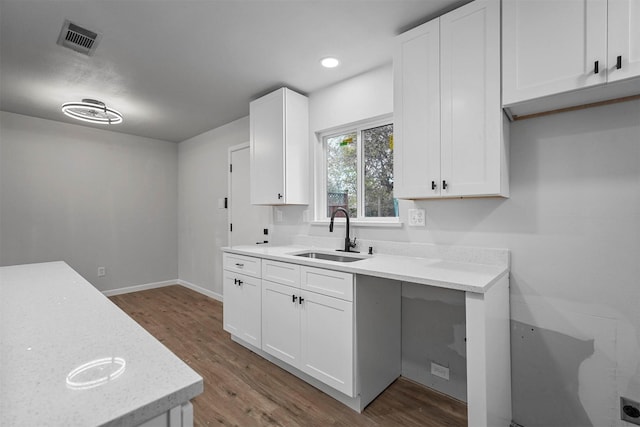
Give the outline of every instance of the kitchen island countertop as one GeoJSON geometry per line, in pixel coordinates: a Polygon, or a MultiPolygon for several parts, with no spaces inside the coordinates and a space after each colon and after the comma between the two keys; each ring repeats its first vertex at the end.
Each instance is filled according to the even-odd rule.
{"type": "Polygon", "coordinates": [[[0,267],[0,402],[1,424],[9,426],[98,426],[129,426],[138,425],[183,404],[202,392],[203,382],[200,376],[66,264],[62,262],[45,263],[0,267]]]}

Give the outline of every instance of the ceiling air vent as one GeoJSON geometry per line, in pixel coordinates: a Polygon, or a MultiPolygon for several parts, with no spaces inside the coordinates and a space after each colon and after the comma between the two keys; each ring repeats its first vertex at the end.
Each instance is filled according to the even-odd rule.
{"type": "Polygon", "coordinates": [[[57,44],[71,49],[89,56],[93,54],[97,45],[101,38],[102,35],[81,27],[67,20],[65,20],[58,39],[57,44]]]}

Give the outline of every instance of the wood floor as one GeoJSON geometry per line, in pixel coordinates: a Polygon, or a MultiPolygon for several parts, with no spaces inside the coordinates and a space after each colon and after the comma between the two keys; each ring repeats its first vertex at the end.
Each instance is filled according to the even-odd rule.
{"type": "Polygon", "coordinates": [[[222,329],[222,303],[181,286],[177,285],[162,288],[114,296],[109,298],[204,378],[204,393],[193,400],[195,425],[256,426],[423,426],[431,427],[452,426],[467,426],[466,405],[403,378],[399,379],[359,414],[231,340],[229,334],[222,329]]]}

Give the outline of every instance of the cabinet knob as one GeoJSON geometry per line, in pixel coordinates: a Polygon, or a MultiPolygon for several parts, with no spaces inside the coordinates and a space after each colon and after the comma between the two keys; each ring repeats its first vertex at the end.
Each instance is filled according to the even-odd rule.
{"type": "Polygon", "coordinates": [[[292,302],[295,303],[297,299],[297,296],[296,295],[292,295],[292,302]]]}
{"type": "Polygon", "coordinates": [[[282,199],[283,197],[284,196],[280,193],[278,193],[278,199],[282,199]]]}
{"type": "Polygon", "coordinates": [[[594,74],[598,74],[599,72],[599,61],[595,61],[594,66],[594,74]]]}
{"type": "Polygon", "coordinates": [[[617,56],[616,63],[616,69],[621,69],[622,67],[622,56],[617,56]]]}
{"type": "Polygon", "coordinates": [[[446,190],[448,187],[448,183],[447,185],[446,180],[443,180],[442,183],[442,189],[446,190]]]}
{"type": "Polygon", "coordinates": [[[302,304],[304,300],[304,298],[300,296],[299,299],[299,304],[302,304]]]}
{"type": "Polygon", "coordinates": [[[436,182],[432,180],[431,184],[431,188],[432,190],[436,190],[437,186],[436,182]]]}

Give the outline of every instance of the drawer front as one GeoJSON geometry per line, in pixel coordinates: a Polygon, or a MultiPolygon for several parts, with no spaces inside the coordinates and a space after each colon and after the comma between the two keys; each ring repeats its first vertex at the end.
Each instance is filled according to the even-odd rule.
{"type": "Polygon", "coordinates": [[[228,253],[223,253],[223,268],[227,270],[248,275],[259,278],[261,277],[261,259],[247,256],[228,253]]]}
{"type": "Polygon", "coordinates": [[[263,260],[262,267],[262,278],[269,281],[299,288],[300,286],[300,267],[299,265],[282,262],[267,260],[263,260]]]}
{"type": "Polygon", "coordinates": [[[349,301],[353,301],[353,274],[311,267],[301,266],[301,278],[300,287],[305,290],[349,301]]]}

